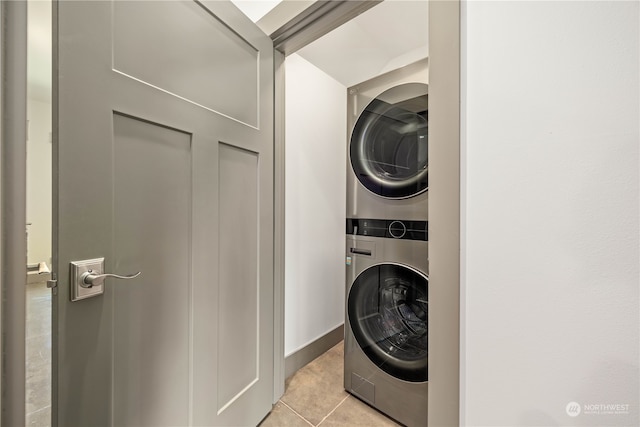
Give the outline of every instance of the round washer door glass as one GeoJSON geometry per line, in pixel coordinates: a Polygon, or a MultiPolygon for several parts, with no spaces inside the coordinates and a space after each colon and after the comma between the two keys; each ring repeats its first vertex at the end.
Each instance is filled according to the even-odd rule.
{"type": "Polygon", "coordinates": [[[428,356],[428,278],[412,269],[398,264],[380,264],[366,269],[355,280],[349,292],[347,306],[349,325],[359,346],[373,363],[388,374],[400,379],[413,382],[422,382],[427,380],[428,356]]]}
{"type": "Polygon", "coordinates": [[[384,92],[367,105],[355,124],[350,143],[350,157],[353,170],[357,178],[369,191],[386,198],[409,198],[428,189],[428,85],[419,83],[408,83],[391,88],[384,92]]]}

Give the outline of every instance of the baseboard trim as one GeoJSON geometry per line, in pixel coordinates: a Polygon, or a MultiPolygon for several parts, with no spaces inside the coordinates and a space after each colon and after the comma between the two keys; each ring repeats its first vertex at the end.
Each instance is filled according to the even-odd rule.
{"type": "Polygon", "coordinates": [[[344,325],[341,325],[292,354],[285,358],[285,378],[289,378],[291,376],[298,370],[321,355],[344,339],[344,325]]]}

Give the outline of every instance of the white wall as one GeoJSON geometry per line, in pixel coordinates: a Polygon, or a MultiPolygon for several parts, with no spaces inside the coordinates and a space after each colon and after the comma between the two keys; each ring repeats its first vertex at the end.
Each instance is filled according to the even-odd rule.
{"type": "Polygon", "coordinates": [[[28,130],[27,153],[27,223],[33,224],[28,227],[28,264],[45,261],[50,266],[51,250],[52,178],[51,108],[51,103],[30,98],[28,102],[27,115],[29,123],[28,130]]]}
{"type": "Polygon", "coordinates": [[[345,269],[344,265],[346,174],[346,88],[295,53],[287,58],[285,64],[286,105],[285,202],[285,356],[289,355],[332,330],[344,322],[345,269]]]}
{"type": "Polygon", "coordinates": [[[467,426],[562,425],[639,425],[639,172],[639,2],[492,2],[474,1],[463,4],[463,171],[463,215],[462,422],[467,426]],[[587,414],[590,404],[628,404],[628,413],[615,415],[587,414]],[[582,413],[572,418],[565,411],[569,402],[581,404],[582,413]]]}

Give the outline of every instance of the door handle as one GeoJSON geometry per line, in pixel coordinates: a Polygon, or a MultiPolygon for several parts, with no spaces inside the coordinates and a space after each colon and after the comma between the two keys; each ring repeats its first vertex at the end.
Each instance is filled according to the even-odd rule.
{"type": "Polygon", "coordinates": [[[350,252],[354,254],[370,256],[372,255],[372,251],[371,250],[355,248],[356,247],[352,247],[351,249],[350,247],[350,252]]]}
{"type": "Polygon", "coordinates": [[[86,288],[90,288],[94,286],[98,286],[103,284],[105,279],[109,277],[123,280],[132,279],[137,277],[142,273],[140,272],[128,275],[106,274],[93,274],[93,270],[90,270],[80,275],[80,286],[86,288]]]}
{"type": "Polygon", "coordinates": [[[77,301],[92,297],[98,296],[104,294],[104,282],[106,278],[113,278],[127,280],[140,276],[141,272],[128,275],[122,275],[105,273],[104,258],[91,259],[78,261],[72,261],[70,264],[70,297],[71,301],[77,301]]]}

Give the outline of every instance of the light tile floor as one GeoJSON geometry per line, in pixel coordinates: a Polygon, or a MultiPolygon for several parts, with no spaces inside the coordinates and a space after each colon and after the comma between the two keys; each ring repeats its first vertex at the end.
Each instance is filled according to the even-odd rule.
{"type": "Polygon", "coordinates": [[[27,313],[26,318],[26,426],[50,427],[51,404],[51,290],[47,288],[45,283],[32,283],[27,286],[26,309],[27,313]]]}
{"type": "Polygon", "coordinates": [[[259,427],[307,427],[311,426],[334,427],[364,426],[373,427],[399,426],[394,421],[344,391],[343,384],[343,341],[298,371],[285,382],[285,393],[259,427]]]}
{"type": "MultiPolygon", "coordinates": [[[[307,427],[311,426],[336,427],[364,426],[369,427],[391,427],[399,425],[386,416],[345,392],[343,386],[343,342],[337,345],[301,369],[285,382],[285,393],[271,412],[260,425],[260,427],[307,427]]],[[[51,293],[44,283],[27,285],[27,299],[26,384],[27,426],[50,427],[51,402],[51,293]]]]}

